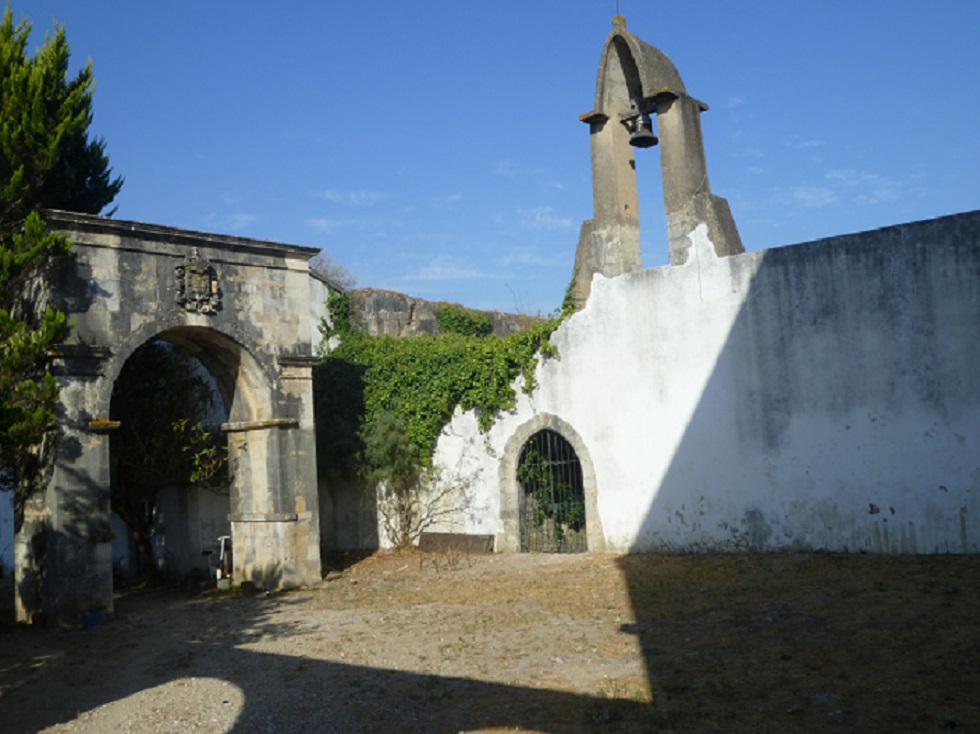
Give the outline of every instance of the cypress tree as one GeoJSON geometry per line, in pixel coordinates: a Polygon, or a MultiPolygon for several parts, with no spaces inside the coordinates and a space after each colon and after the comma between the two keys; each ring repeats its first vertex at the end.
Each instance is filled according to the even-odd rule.
{"type": "Polygon", "coordinates": [[[113,201],[122,186],[122,178],[112,175],[103,140],[89,138],[94,82],[90,60],[72,79],[68,77],[69,47],[63,27],[57,27],[32,56],[26,53],[31,27],[26,18],[17,24],[8,3],[0,23],[0,469],[3,473],[0,488],[23,483],[45,434],[55,426],[54,410],[58,393],[57,382],[48,369],[47,361],[51,348],[67,336],[69,325],[64,314],[48,306],[43,281],[50,268],[69,253],[70,244],[65,237],[49,232],[40,212],[47,208],[97,214],[113,201]]]}

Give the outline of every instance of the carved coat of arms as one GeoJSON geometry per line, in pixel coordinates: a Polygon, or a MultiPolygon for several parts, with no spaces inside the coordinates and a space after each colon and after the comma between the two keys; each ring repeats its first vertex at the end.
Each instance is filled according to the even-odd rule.
{"type": "Polygon", "coordinates": [[[179,264],[175,267],[176,287],[176,302],[186,310],[194,313],[211,314],[216,313],[221,308],[221,295],[217,279],[217,273],[208,259],[201,256],[197,248],[193,248],[190,254],[179,264]]]}

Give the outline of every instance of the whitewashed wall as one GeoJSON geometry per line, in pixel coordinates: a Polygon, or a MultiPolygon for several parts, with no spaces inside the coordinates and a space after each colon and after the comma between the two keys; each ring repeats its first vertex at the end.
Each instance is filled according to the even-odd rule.
{"type": "Polygon", "coordinates": [[[498,421],[487,437],[478,434],[473,415],[458,415],[439,440],[437,459],[446,471],[463,471],[473,482],[466,531],[498,534],[498,548],[517,548],[513,521],[515,453],[541,417],[557,420],[584,449],[583,461],[594,474],[597,511],[590,516],[590,546],[596,549],[698,551],[797,549],[882,552],[977,552],[980,548],[980,211],[719,260],[702,230],[694,236],[692,259],[685,266],[654,268],[609,280],[597,276],[586,308],[563,324],[553,338],[561,354],[539,367],[539,388],[498,421]]]}

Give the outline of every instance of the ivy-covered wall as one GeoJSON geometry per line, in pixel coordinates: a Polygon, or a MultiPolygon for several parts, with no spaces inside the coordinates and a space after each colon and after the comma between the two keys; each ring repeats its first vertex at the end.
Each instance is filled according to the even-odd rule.
{"type": "Polygon", "coordinates": [[[456,411],[473,411],[480,429],[486,432],[500,414],[515,407],[518,391],[534,389],[537,361],[557,355],[548,339],[559,323],[559,317],[523,319],[522,328],[499,337],[495,332],[499,320],[489,313],[470,310],[454,304],[436,304],[431,311],[436,333],[399,337],[377,332],[374,322],[363,320],[363,299],[356,293],[332,292],[328,300],[328,317],[323,322],[323,362],[314,370],[319,472],[325,549],[402,544],[433,524],[436,516],[425,516],[409,522],[416,528],[398,541],[383,526],[387,517],[384,492],[400,485],[418,495],[435,482],[443,488],[432,490],[448,502],[450,484],[459,488],[454,502],[459,512],[443,506],[437,514],[442,521],[460,522],[461,512],[470,504],[463,494],[467,479],[455,471],[441,471],[432,466],[432,455],[439,436],[456,411]]]}

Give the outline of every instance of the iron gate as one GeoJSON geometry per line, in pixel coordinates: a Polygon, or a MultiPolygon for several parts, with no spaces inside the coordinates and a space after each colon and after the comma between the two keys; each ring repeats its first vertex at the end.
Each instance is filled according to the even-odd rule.
{"type": "Polygon", "coordinates": [[[581,464],[571,445],[557,432],[546,429],[533,435],[522,448],[517,470],[521,536],[521,550],[525,552],[587,552],[586,518],[581,464]]]}

